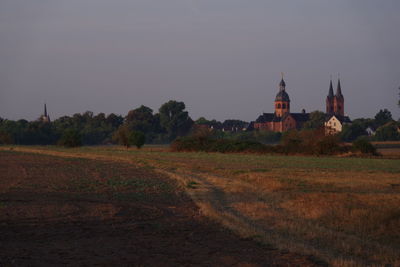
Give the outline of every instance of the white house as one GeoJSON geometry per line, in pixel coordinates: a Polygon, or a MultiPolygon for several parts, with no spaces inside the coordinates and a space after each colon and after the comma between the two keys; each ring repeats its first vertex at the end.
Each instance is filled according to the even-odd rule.
{"type": "Polygon", "coordinates": [[[344,125],[349,124],[351,124],[351,121],[348,116],[332,115],[330,116],[328,116],[325,122],[325,134],[328,135],[333,135],[338,133],[342,131],[344,125]]]}

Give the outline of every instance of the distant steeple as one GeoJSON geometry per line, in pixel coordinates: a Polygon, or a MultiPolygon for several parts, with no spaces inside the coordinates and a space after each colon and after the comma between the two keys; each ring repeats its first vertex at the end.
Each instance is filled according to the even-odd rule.
{"type": "Polygon", "coordinates": [[[284,74],[285,73],[281,72],[281,80],[279,84],[280,91],[285,90],[286,84],[284,80],[284,74]]]}
{"type": "Polygon", "coordinates": [[[43,115],[40,116],[39,121],[43,122],[44,123],[49,123],[50,121],[50,117],[47,112],[47,106],[45,102],[44,105],[44,111],[43,115]]]}

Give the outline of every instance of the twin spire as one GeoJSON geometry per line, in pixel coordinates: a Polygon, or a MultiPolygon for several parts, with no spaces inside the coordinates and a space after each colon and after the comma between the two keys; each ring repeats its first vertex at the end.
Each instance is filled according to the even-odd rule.
{"type": "Polygon", "coordinates": [[[341,87],[340,78],[338,78],[338,82],[335,96],[333,92],[332,78],[331,76],[329,90],[328,94],[328,98],[333,98],[334,96],[338,97],[343,98],[343,93],[342,95],[341,87]]]}

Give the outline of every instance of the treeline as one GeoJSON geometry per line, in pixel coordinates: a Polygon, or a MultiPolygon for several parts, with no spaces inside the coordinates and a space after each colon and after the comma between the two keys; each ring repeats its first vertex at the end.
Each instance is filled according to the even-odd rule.
{"type": "MultiPolygon", "coordinates": [[[[72,116],[63,116],[49,123],[41,120],[32,121],[22,120],[14,121],[0,118],[0,144],[43,145],[50,145],[59,144],[68,146],[114,144],[119,143],[127,146],[134,145],[140,147],[140,143],[157,144],[169,143],[177,138],[205,130],[209,138],[218,140],[225,139],[236,141],[251,142],[256,141],[265,144],[279,144],[288,133],[249,130],[249,123],[241,120],[226,120],[222,122],[215,120],[208,120],[202,117],[195,121],[191,119],[183,102],[171,100],[163,104],[156,113],[150,108],[142,105],[138,108],[129,111],[126,116],[100,113],[96,115],[89,111],[81,114],[77,113],[72,116]]],[[[387,141],[400,140],[399,123],[393,119],[389,110],[385,109],[379,111],[373,119],[356,119],[349,125],[344,125],[342,132],[337,137],[340,141],[352,142],[358,139],[366,139],[370,141],[387,141]]],[[[310,112],[310,118],[298,132],[319,129],[323,128],[326,117],[325,113],[318,111],[310,112]]]]}
{"type": "Polygon", "coordinates": [[[373,119],[369,118],[361,118],[353,120],[350,125],[345,125],[342,131],[339,135],[342,141],[351,142],[360,138],[367,139],[371,141],[400,141],[400,122],[393,119],[390,110],[384,109],[378,112],[373,119]]]}
{"type": "MultiPolygon", "coordinates": [[[[118,143],[127,146],[135,145],[139,147],[141,143],[154,144],[162,144],[169,143],[178,137],[187,135],[193,131],[196,127],[205,127],[208,122],[215,123],[215,130],[220,138],[229,138],[233,135],[232,130],[237,131],[239,136],[241,134],[247,135],[242,131],[249,123],[238,120],[227,120],[223,122],[211,121],[201,118],[195,122],[190,117],[183,102],[172,100],[163,104],[156,113],[150,108],[142,105],[138,108],[129,111],[126,116],[117,115],[112,113],[108,115],[101,113],[96,115],[90,111],[82,113],[77,113],[71,116],[64,116],[50,122],[40,119],[33,121],[28,121],[23,119],[15,121],[0,118],[0,144],[39,145],[54,145],[56,144],[68,146],[93,145],[115,144],[118,143]]],[[[245,138],[251,138],[247,136],[245,138]]]]}
{"type": "Polygon", "coordinates": [[[82,114],[77,113],[72,116],[63,116],[51,122],[45,122],[40,120],[32,121],[22,120],[14,121],[0,118],[0,144],[43,145],[49,145],[58,144],[70,146],[108,144],[122,142],[119,137],[121,131],[138,132],[142,133],[145,137],[146,143],[167,143],[175,139],[176,137],[186,135],[192,127],[193,122],[185,108],[185,103],[172,100],[161,106],[158,113],[154,113],[152,109],[145,106],[129,111],[125,117],[113,113],[106,116],[103,112],[95,115],[90,110],[82,114]]]}

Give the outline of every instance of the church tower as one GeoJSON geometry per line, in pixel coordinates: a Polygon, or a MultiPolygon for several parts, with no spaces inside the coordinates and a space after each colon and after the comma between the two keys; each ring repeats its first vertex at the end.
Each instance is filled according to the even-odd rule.
{"type": "Polygon", "coordinates": [[[341,90],[341,86],[340,79],[338,79],[338,83],[336,93],[334,97],[334,111],[336,115],[344,116],[344,97],[341,90]]]}
{"type": "Polygon", "coordinates": [[[333,92],[332,80],[330,81],[330,85],[328,95],[326,99],[326,114],[331,115],[345,116],[344,115],[344,97],[341,90],[341,86],[340,79],[338,79],[338,82],[336,91],[335,96],[333,92]]]}
{"type": "Polygon", "coordinates": [[[279,91],[275,99],[275,113],[277,117],[281,117],[288,113],[290,113],[290,100],[288,95],[286,91],[286,84],[283,78],[283,74],[282,73],[282,78],[280,83],[279,84],[279,91]]]}

